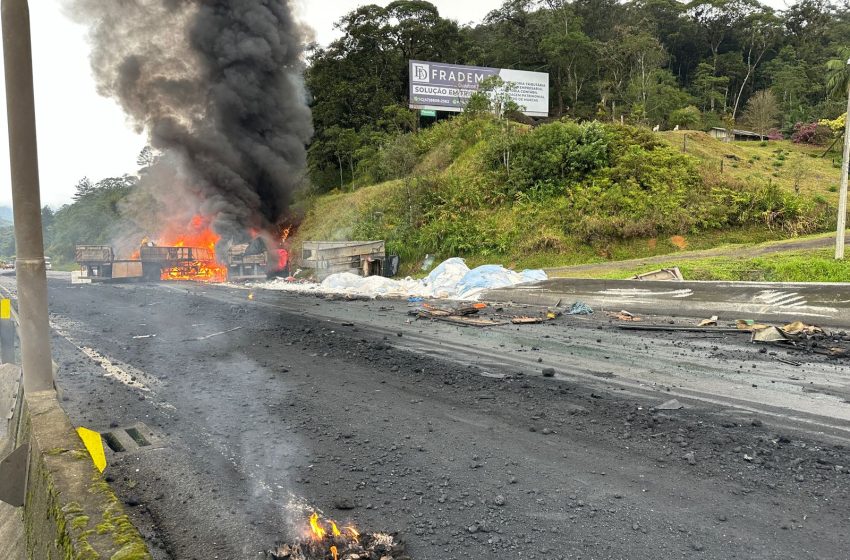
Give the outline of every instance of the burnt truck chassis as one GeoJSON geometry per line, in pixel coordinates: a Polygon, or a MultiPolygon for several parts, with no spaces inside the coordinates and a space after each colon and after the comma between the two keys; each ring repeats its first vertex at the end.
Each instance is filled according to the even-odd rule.
{"type": "Polygon", "coordinates": [[[81,267],[82,277],[95,281],[139,280],[150,281],[160,281],[165,271],[174,270],[189,274],[196,272],[201,268],[215,263],[215,256],[212,250],[197,247],[140,246],[139,259],[127,260],[115,259],[113,249],[108,246],[99,245],[97,246],[76,246],[75,260],[81,267]]]}
{"type": "Polygon", "coordinates": [[[250,252],[251,244],[237,244],[230,247],[227,254],[227,263],[229,279],[237,281],[244,280],[265,280],[269,269],[268,264],[269,257],[266,250],[255,252],[250,252]]]}
{"type": "Polygon", "coordinates": [[[191,247],[177,247],[144,246],[140,247],[140,260],[142,264],[142,279],[149,281],[157,281],[161,279],[164,271],[174,270],[183,276],[197,274],[202,267],[215,265],[215,256],[213,251],[205,248],[191,247]]]}
{"type": "Polygon", "coordinates": [[[99,279],[112,278],[112,273],[113,263],[115,262],[113,250],[110,246],[100,245],[79,245],[75,247],[75,262],[81,267],[82,277],[92,279],[99,279]]]}

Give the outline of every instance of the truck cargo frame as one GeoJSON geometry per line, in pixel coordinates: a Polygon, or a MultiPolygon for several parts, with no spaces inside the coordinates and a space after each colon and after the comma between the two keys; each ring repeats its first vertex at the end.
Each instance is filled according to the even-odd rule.
{"type": "Polygon", "coordinates": [[[317,280],[322,281],[328,276],[335,273],[348,272],[365,276],[382,275],[386,257],[385,240],[375,241],[304,241],[302,245],[301,266],[305,268],[313,269],[317,280]]]}

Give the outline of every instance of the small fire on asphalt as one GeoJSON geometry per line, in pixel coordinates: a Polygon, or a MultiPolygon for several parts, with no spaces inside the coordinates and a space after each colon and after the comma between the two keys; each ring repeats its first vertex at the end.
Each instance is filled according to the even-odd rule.
{"type": "Polygon", "coordinates": [[[386,533],[368,533],[362,534],[353,526],[338,526],[335,521],[327,519],[323,521],[315,511],[309,518],[309,532],[305,530],[306,537],[302,542],[286,543],[278,543],[266,556],[271,560],[410,560],[405,551],[405,545],[393,535],[386,533]]]}

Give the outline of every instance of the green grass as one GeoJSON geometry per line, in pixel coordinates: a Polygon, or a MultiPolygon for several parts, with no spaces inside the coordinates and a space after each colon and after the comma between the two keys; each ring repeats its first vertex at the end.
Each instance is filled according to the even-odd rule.
{"type": "Polygon", "coordinates": [[[693,131],[669,131],[657,133],[673,146],[681,149],[685,144],[683,136],[687,135],[686,153],[699,159],[704,174],[717,176],[723,175],[745,182],[769,180],[792,192],[796,184],[802,194],[823,194],[828,200],[837,199],[837,187],[841,174],[833,165],[833,158],[840,158],[840,153],[832,152],[823,157],[824,147],[795,144],[787,140],[769,141],[765,147],[759,142],[744,141],[736,142],[722,142],[703,132],[693,131]],[[836,186],[833,191],[829,186],[836,186]]]}
{"type": "Polygon", "coordinates": [[[838,261],[833,258],[833,249],[817,249],[813,250],[790,252],[750,258],[716,257],[678,261],[673,257],[667,262],[638,266],[624,266],[623,268],[595,273],[564,271],[563,276],[623,279],[642,273],[661,268],[670,268],[678,266],[686,280],[743,281],[798,282],[850,282],[850,259],[838,261]]]}
{"type": "Polygon", "coordinates": [[[337,191],[311,199],[306,203],[308,208],[307,214],[291,239],[293,247],[299,247],[304,240],[324,240],[333,241],[356,240],[353,236],[355,227],[365,212],[379,201],[387,197],[392,190],[400,187],[398,180],[362,188],[350,192],[341,192],[337,191]]]}

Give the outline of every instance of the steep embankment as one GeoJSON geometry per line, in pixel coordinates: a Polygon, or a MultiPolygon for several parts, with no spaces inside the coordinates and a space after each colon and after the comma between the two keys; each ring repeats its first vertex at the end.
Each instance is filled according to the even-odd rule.
{"type": "Polygon", "coordinates": [[[550,267],[675,253],[687,249],[705,249],[731,243],[754,243],[825,231],[834,223],[838,172],[830,159],[787,142],[732,144],[720,142],[703,133],[689,131],[685,147],[682,132],[655,134],[643,129],[596,123],[559,122],[531,128],[516,124],[462,116],[412,135],[401,135],[383,147],[374,158],[360,164],[373,169],[377,183],[346,192],[335,192],[305,200],[306,212],[293,244],[308,239],[386,239],[389,251],[401,255],[405,273],[414,270],[425,254],[465,257],[473,264],[494,260],[517,266],[550,267]]]}

